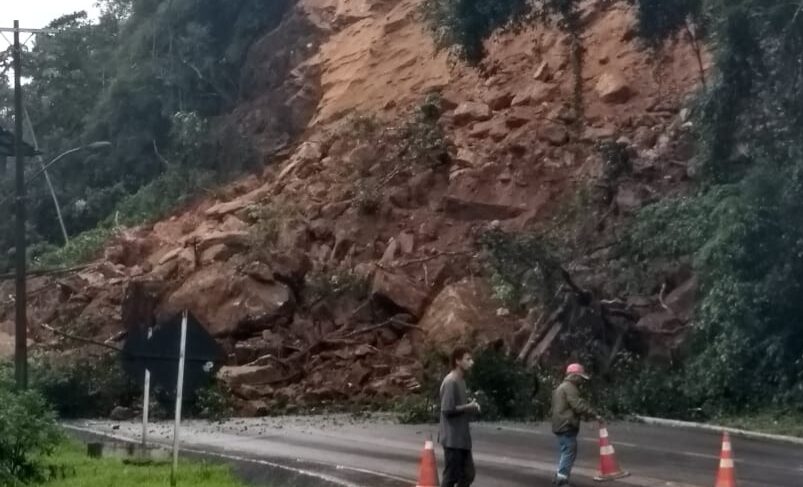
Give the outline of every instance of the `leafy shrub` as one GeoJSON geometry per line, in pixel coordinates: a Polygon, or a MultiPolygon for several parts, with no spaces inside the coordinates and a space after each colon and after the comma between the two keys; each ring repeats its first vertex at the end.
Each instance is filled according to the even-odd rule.
{"type": "Polygon", "coordinates": [[[349,137],[359,142],[370,142],[381,130],[381,126],[376,117],[370,114],[362,113],[354,113],[349,116],[342,128],[337,134],[341,137],[349,137]]]}
{"type": "Polygon", "coordinates": [[[496,0],[492,2],[484,0],[425,0],[421,6],[423,17],[433,34],[438,47],[442,49],[450,49],[459,57],[473,64],[478,63],[485,55],[484,41],[497,29],[513,23],[521,22],[533,10],[530,0],[496,0]]]}
{"type": "Polygon", "coordinates": [[[188,411],[188,416],[192,416],[212,421],[218,421],[226,419],[233,413],[233,407],[230,392],[224,389],[224,387],[221,383],[215,382],[206,387],[197,391],[188,411]]]}
{"type": "Polygon", "coordinates": [[[437,399],[434,399],[428,395],[413,395],[401,399],[395,408],[397,415],[397,420],[402,424],[422,424],[437,423],[439,420],[439,404],[437,399]]]}
{"type": "Polygon", "coordinates": [[[380,193],[377,187],[369,183],[363,183],[358,185],[355,197],[355,202],[360,213],[364,215],[373,215],[377,213],[381,207],[381,198],[380,193]]]}
{"type": "Polygon", "coordinates": [[[477,400],[483,408],[482,415],[483,419],[488,420],[507,418],[523,418],[531,416],[534,410],[533,399],[538,389],[538,382],[536,376],[513,358],[501,351],[489,348],[481,351],[475,355],[475,363],[467,379],[467,385],[476,395],[477,400]]]}
{"type": "Polygon", "coordinates": [[[98,228],[85,232],[71,239],[67,244],[60,248],[56,248],[52,246],[40,246],[42,253],[38,255],[36,252],[32,252],[32,267],[39,268],[69,267],[78,265],[97,257],[102,250],[105,244],[112,235],[114,231],[107,227],[98,227],[98,228]]]}
{"type": "Polygon", "coordinates": [[[105,224],[109,226],[115,226],[119,225],[132,226],[148,222],[165,216],[177,206],[187,202],[190,198],[197,195],[200,190],[214,181],[213,174],[207,171],[180,166],[170,168],[157,178],[141,188],[135,193],[126,197],[117,205],[115,213],[106,220],[105,224]]]}
{"type": "Polygon", "coordinates": [[[703,0],[630,0],[637,5],[638,33],[647,43],[654,46],[661,43],[665,39],[683,28],[688,20],[700,19],[703,11],[703,0]]]}
{"type": "Polygon", "coordinates": [[[403,399],[396,408],[400,422],[407,424],[438,422],[440,410],[440,386],[443,379],[449,371],[447,355],[435,348],[431,348],[424,351],[421,355],[422,368],[418,380],[421,386],[419,394],[403,399]]]}
{"type": "Polygon", "coordinates": [[[53,413],[42,396],[35,390],[15,392],[6,367],[0,366],[0,440],[0,485],[18,485],[42,479],[42,466],[40,462],[42,456],[50,454],[62,439],[53,413]]]}
{"type": "Polygon", "coordinates": [[[544,305],[552,303],[561,278],[557,250],[546,237],[535,233],[520,235],[508,234],[498,230],[492,230],[480,235],[479,242],[484,251],[487,263],[491,271],[491,283],[498,297],[514,310],[520,309],[524,303],[538,303],[544,305]]]}
{"type": "Polygon", "coordinates": [[[257,206],[248,210],[247,217],[250,224],[249,233],[249,238],[252,255],[257,258],[267,260],[267,256],[278,244],[282,234],[288,231],[300,218],[300,212],[295,205],[279,201],[273,201],[257,206]]]}
{"type": "Polygon", "coordinates": [[[121,405],[127,406],[133,403],[139,394],[138,386],[124,374],[117,355],[109,354],[104,356],[69,359],[49,358],[40,358],[31,369],[31,383],[52,405],[61,418],[74,418],[103,417],[109,414],[114,407],[121,405]]]}
{"type": "Polygon", "coordinates": [[[306,278],[304,293],[304,298],[307,303],[316,303],[331,298],[341,297],[347,295],[357,299],[364,299],[368,294],[370,287],[370,282],[363,276],[359,275],[352,270],[337,269],[339,270],[327,271],[317,270],[309,273],[306,278]]]}
{"type": "Polygon", "coordinates": [[[402,128],[400,136],[402,141],[399,152],[402,163],[414,168],[435,168],[445,165],[448,161],[448,152],[445,135],[437,122],[437,117],[433,117],[432,109],[422,109],[418,114],[406,122],[402,128]]]}

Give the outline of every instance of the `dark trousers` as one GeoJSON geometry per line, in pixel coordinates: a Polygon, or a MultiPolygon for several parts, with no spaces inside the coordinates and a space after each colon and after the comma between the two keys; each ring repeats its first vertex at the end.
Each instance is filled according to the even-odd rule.
{"type": "Polygon", "coordinates": [[[468,487],[473,483],[475,476],[475,469],[471,450],[444,448],[445,465],[441,487],[468,487]]]}

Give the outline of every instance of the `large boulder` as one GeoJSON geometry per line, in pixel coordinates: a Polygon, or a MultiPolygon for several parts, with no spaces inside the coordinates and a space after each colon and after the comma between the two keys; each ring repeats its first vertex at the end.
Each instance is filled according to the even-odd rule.
{"type": "Polygon", "coordinates": [[[529,87],[518,94],[514,97],[511,103],[513,106],[538,105],[549,100],[553,99],[556,92],[556,87],[554,85],[540,81],[535,81],[529,87]]]}
{"type": "Polygon", "coordinates": [[[289,288],[280,282],[261,282],[251,277],[238,272],[231,266],[224,264],[213,264],[197,272],[190,277],[162,303],[159,311],[163,314],[173,314],[186,309],[190,310],[213,336],[245,335],[267,328],[284,321],[292,315],[294,308],[293,296],[289,288]]]}
{"type": "Polygon", "coordinates": [[[514,97],[514,95],[508,91],[499,89],[493,89],[485,95],[484,100],[492,110],[502,110],[506,108],[509,108],[514,97]]]}
{"type": "Polygon", "coordinates": [[[490,107],[486,103],[470,102],[465,102],[459,106],[454,112],[453,116],[455,124],[460,125],[464,125],[470,122],[483,121],[489,120],[492,116],[490,107]]]}
{"type": "Polygon", "coordinates": [[[205,214],[210,217],[221,218],[229,214],[234,213],[254,205],[266,197],[271,194],[271,188],[266,185],[230,201],[216,204],[205,211],[205,214]]]}
{"type": "Polygon", "coordinates": [[[457,344],[476,344],[480,338],[492,340],[505,334],[507,329],[507,319],[498,317],[494,314],[495,307],[491,298],[491,291],[483,281],[476,279],[465,279],[445,287],[435,298],[429,306],[418,324],[425,334],[428,345],[444,350],[449,350],[457,344]]]}
{"type": "Polygon", "coordinates": [[[246,248],[249,244],[250,234],[246,231],[236,231],[224,231],[214,232],[201,236],[197,240],[197,251],[202,252],[214,246],[219,245],[235,248],[246,248]]]}
{"type": "Polygon", "coordinates": [[[548,124],[539,128],[538,133],[539,138],[555,146],[561,146],[566,144],[569,140],[569,135],[567,130],[563,126],[555,124],[548,124]]]}
{"type": "Polygon", "coordinates": [[[261,385],[269,385],[278,381],[286,377],[287,373],[281,366],[271,364],[263,366],[223,366],[218,373],[218,379],[234,390],[244,385],[256,386],[261,385]]]}
{"type": "Polygon", "coordinates": [[[420,317],[428,297],[428,291],[418,284],[402,274],[379,269],[375,274],[372,287],[372,296],[376,299],[388,302],[416,317],[420,317]]]}
{"type": "Polygon", "coordinates": [[[636,94],[634,90],[625,78],[621,74],[613,72],[608,72],[601,75],[597,83],[596,88],[597,94],[603,102],[614,104],[626,103],[636,94]]]}
{"type": "Polygon", "coordinates": [[[463,220],[505,220],[515,218],[524,213],[524,209],[520,207],[503,204],[481,201],[466,196],[456,195],[447,195],[444,199],[444,208],[447,214],[453,218],[463,220]]]}
{"type": "Polygon", "coordinates": [[[470,132],[470,136],[474,138],[484,139],[484,138],[488,137],[497,142],[504,140],[509,132],[509,128],[504,120],[495,119],[484,122],[479,122],[473,126],[470,132]]]}

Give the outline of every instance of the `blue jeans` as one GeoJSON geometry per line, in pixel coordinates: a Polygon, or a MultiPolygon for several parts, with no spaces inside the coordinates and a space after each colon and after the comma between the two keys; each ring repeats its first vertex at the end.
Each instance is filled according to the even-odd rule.
{"type": "Polygon", "coordinates": [[[557,434],[559,445],[560,455],[557,472],[556,479],[559,482],[566,482],[570,477],[572,468],[577,456],[578,441],[577,443],[577,432],[557,434]]]}

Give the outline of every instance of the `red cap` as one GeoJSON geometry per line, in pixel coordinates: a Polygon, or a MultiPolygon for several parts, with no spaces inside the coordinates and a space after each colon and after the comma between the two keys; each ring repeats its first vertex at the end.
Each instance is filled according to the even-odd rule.
{"type": "Polygon", "coordinates": [[[577,375],[587,380],[590,378],[581,364],[577,363],[573,363],[567,366],[566,373],[568,375],[577,375]]]}

